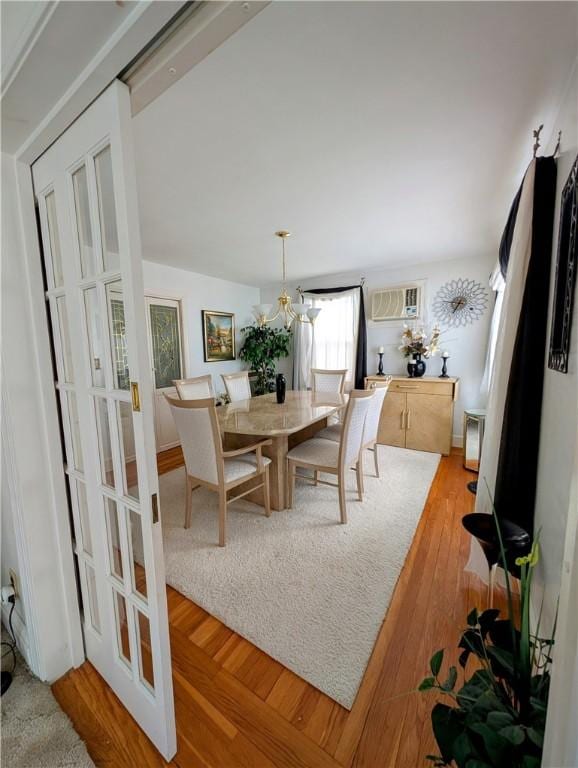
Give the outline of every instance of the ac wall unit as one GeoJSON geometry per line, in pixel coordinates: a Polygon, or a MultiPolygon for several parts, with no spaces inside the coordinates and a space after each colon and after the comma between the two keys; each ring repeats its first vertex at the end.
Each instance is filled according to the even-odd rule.
{"type": "Polygon", "coordinates": [[[373,291],[371,302],[371,319],[374,321],[381,321],[407,319],[414,319],[419,317],[420,313],[421,291],[421,287],[416,285],[407,285],[373,291]]]}

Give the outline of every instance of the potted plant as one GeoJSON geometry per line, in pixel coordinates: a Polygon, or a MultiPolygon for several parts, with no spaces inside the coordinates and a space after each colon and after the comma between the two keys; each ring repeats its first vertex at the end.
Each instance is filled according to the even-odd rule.
{"type": "MultiPolygon", "coordinates": [[[[459,664],[464,670],[464,682],[458,690],[458,669],[451,665],[446,674],[440,677],[444,654],[443,650],[437,651],[430,660],[431,675],[425,678],[419,686],[420,691],[437,691],[451,699],[451,705],[436,703],[431,714],[432,726],[440,755],[427,755],[436,767],[455,765],[461,768],[540,768],[550,679],[551,651],[554,636],[547,639],[539,637],[540,620],[535,633],[530,631],[530,596],[533,570],[538,560],[538,542],[534,541],[530,555],[515,559],[521,571],[520,617],[519,625],[515,619],[509,576],[505,568],[508,603],[508,618],[499,619],[500,610],[489,609],[480,613],[474,608],[467,617],[467,624],[458,646],[461,650],[459,664]],[[471,655],[477,660],[475,671],[467,678],[465,668],[471,655]]],[[[506,560],[498,521],[494,513],[503,564],[506,560]]]]}
{"type": "Polygon", "coordinates": [[[242,328],[241,331],[244,335],[243,345],[239,353],[239,357],[249,363],[257,375],[255,387],[255,393],[259,395],[270,392],[274,389],[275,371],[275,362],[279,359],[289,356],[291,335],[290,331],[266,326],[253,325],[242,328]]]}
{"type": "Polygon", "coordinates": [[[434,327],[430,335],[423,329],[413,329],[404,323],[404,331],[401,338],[402,342],[399,348],[406,357],[411,357],[412,359],[408,364],[408,373],[410,377],[420,377],[425,374],[426,366],[421,357],[427,358],[435,355],[438,350],[438,344],[441,332],[438,327],[434,327]]]}

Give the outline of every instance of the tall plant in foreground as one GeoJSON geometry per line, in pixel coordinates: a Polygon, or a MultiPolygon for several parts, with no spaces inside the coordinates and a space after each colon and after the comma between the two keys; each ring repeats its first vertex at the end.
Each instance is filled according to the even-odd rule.
{"type": "Polygon", "coordinates": [[[240,358],[251,364],[252,369],[258,374],[255,388],[256,394],[264,394],[274,389],[275,365],[276,361],[289,355],[291,335],[290,331],[270,327],[253,325],[240,329],[244,335],[243,345],[239,353],[240,358]]]}
{"type": "Polygon", "coordinates": [[[437,651],[430,660],[431,676],[426,677],[419,686],[420,691],[435,690],[450,698],[453,704],[436,703],[431,713],[432,725],[440,755],[429,755],[428,759],[438,766],[456,765],[460,768],[540,768],[550,679],[551,651],[554,639],[540,639],[540,618],[535,633],[530,630],[530,599],[533,571],[538,561],[539,551],[538,541],[534,541],[530,555],[515,560],[521,571],[520,622],[516,624],[510,582],[499,524],[494,509],[494,515],[505,573],[508,602],[508,618],[499,619],[500,610],[490,609],[480,613],[474,608],[470,613],[458,647],[462,649],[458,664],[464,669],[471,655],[477,659],[477,669],[457,691],[458,669],[450,665],[448,672],[440,677],[444,654],[443,650],[437,651]]]}

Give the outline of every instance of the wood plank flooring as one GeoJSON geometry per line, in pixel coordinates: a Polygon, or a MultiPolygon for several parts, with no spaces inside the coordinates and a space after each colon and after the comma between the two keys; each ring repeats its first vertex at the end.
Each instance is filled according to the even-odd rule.
{"type": "MultiPolygon", "coordinates": [[[[425,764],[424,755],[436,751],[429,720],[434,695],[410,693],[425,675],[430,656],[441,646],[449,649],[452,660],[457,659],[456,643],[469,608],[486,606],[486,589],[477,578],[462,571],[469,554],[470,539],[460,524],[461,517],[472,510],[474,498],[465,487],[473,475],[463,470],[459,453],[442,459],[421,520],[353,708],[349,712],[171,588],[167,588],[177,722],[178,751],[170,766],[181,768],[391,768],[414,768],[425,764]]],[[[92,666],[87,663],[53,684],[54,695],[71,718],[97,766],[162,766],[166,765],[92,666]]],[[[180,449],[171,449],[158,457],[160,474],[182,464],[180,449]]],[[[504,596],[498,595],[498,608],[504,596]]]]}

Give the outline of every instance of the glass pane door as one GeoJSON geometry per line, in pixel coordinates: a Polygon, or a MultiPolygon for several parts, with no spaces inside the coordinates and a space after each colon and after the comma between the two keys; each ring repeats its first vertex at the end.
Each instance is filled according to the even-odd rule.
{"type": "MultiPolygon", "coordinates": [[[[57,374],[56,386],[60,400],[66,451],[66,472],[70,489],[83,607],[86,654],[167,760],[176,752],[176,745],[162,540],[158,512],[156,463],[153,424],[153,392],[150,379],[141,261],[134,178],[131,162],[129,98],[126,86],[115,82],[32,167],[39,209],[48,284],[47,297],[53,329],[57,374]]],[[[166,351],[170,330],[159,333],[159,357],[168,375],[176,369],[166,351]]]]}
{"type": "Polygon", "coordinates": [[[165,389],[173,387],[174,380],[183,378],[182,371],[181,333],[180,314],[180,306],[179,301],[148,298],[147,302],[149,314],[151,350],[152,355],[155,389],[165,389]]]}

